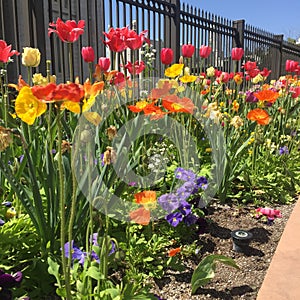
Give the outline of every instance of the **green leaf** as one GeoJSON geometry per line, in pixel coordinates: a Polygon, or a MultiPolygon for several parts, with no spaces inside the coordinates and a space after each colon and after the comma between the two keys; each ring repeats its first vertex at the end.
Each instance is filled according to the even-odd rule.
{"type": "Polygon", "coordinates": [[[89,267],[89,268],[86,273],[86,276],[88,276],[96,280],[105,279],[103,275],[97,267],[93,266],[89,267]]]}
{"type": "Polygon", "coordinates": [[[194,271],[192,277],[191,283],[192,287],[192,294],[196,294],[195,293],[199,287],[204,285],[208,283],[215,275],[216,261],[220,262],[224,264],[238,269],[240,267],[238,267],[233,259],[222,255],[209,255],[202,260],[194,271]]]}

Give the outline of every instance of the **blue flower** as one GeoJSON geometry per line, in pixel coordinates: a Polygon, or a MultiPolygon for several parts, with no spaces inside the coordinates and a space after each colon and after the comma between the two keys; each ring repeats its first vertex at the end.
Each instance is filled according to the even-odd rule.
{"type": "Polygon", "coordinates": [[[196,177],[195,173],[190,170],[188,170],[184,169],[180,167],[175,170],[175,177],[178,179],[185,181],[194,181],[196,177]]]}
{"type": "MultiPolygon", "coordinates": [[[[84,263],[85,257],[86,257],[86,253],[82,251],[77,247],[74,245],[74,241],[72,239],[71,244],[71,246],[72,262],[76,260],[78,260],[81,265],[85,264],[84,263]]],[[[70,254],[69,252],[69,248],[70,242],[66,242],[64,246],[65,253],[65,257],[69,258],[70,254]]]]}
{"type": "Polygon", "coordinates": [[[175,194],[171,193],[169,194],[165,194],[159,197],[157,201],[163,209],[170,213],[176,209],[178,208],[179,204],[179,200],[177,196],[175,194]]]}
{"type": "Polygon", "coordinates": [[[197,178],[196,182],[197,186],[203,190],[206,190],[208,185],[208,181],[206,177],[202,176],[201,176],[197,178]]]}
{"type": "Polygon", "coordinates": [[[282,146],[284,147],[280,147],[278,153],[279,151],[279,155],[289,154],[289,150],[287,146],[282,146]]]}
{"type": "Polygon", "coordinates": [[[193,181],[187,181],[180,187],[176,190],[176,194],[179,198],[180,201],[183,201],[190,197],[190,195],[194,193],[197,188],[197,186],[195,182],[193,181]]]}
{"type": "Polygon", "coordinates": [[[189,213],[191,214],[186,215],[183,220],[186,225],[189,226],[195,224],[198,220],[199,219],[196,215],[189,213]]]}
{"type": "Polygon", "coordinates": [[[165,217],[167,221],[171,226],[175,227],[182,221],[183,217],[183,215],[179,212],[176,212],[169,214],[165,217]]]}
{"type": "Polygon", "coordinates": [[[189,215],[191,212],[191,205],[189,203],[184,200],[185,201],[181,201],[181,204],[178,209],[179,209],[180,212],[185,216],[189,215]]]}

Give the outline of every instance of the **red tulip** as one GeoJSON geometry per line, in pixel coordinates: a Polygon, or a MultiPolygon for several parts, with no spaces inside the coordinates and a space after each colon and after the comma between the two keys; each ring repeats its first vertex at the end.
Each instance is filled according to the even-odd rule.
{"type": "Polygon", "coordinates": [[[146,37],[148,31],[146,30],[143,31],[139,34],[138,34],[133,30],[128,30],[127,35],[125,38],[125,40],[126,46],[132,50],[140,49],[145,41],[150,44],[150,40],[146,37]]]}
{"type": "Polygon", "coordinates": [[[125,67],[129,72],[129,73],[133,75],[137,75],[141,73],[145,68],[145,63],[142,61],[136,61],[134,64],[134,65],[130,62],[128,62],[125,66],[125,67]]]}
{"type": "Polygon", "coordinates": [[[183,57],[191,58],[193,56],[195,49],[195,47],[193,45],[189,44],[184,44],[186,45],[182,45],[182,53],[183,57]]]}
{"type": "Polygon", "coordinates": [[[7,45],[7,44],[4,40],[0,40],[0,62],[7,63],[10,57],[14,55],[18,55],[20,54],[19,52],[15,50],[11,50],[12,45],[7,45]]]}
{"type": "Polygon", "coordinates": [[[51,33],[56,33],[60,39],[61,41],[66,42],[72,43],[78,40],[80,35],[82,35],[84,32],[85,21],[81,19],[78,23],[78,24],[73,20],[69,20],[64,23],[60,18],[58,18],[56,23],[50,23],[49,26],[57,29],[49,28],[48,29],[48,35],[49,37],[51,33]]]}
{"type": "Polygon", "coordinates": [[[101,71],[103,72],[107,72],[110,66],[110,58],[104,57],[100,57],[98,61],[98,65],[99,65],[101,71]]]}
{"type": "Polygon", "coordinates": [[[263,69],[260,73],[263,77],[267,77],[271,74],[271,70],[266,69],[268,68],[263,68],[263,69]]]}
{"type": "Polygon", "coordinates": [[[85,62],[89,63],[94,61],[95,57],[94,49],[92,47],[88,46],[89,47],[82,47],[81,53],[83,58],[85,62]]]}
{"type": "Polygon", "coordinates": [[[253,70],[258,68],[257,67],[256,62],[248,61],[244,64],[244,69],[247,71],[253,70]]]}
{"type": "Polygon", "coordinates": [[[244,52],[243,48],[232,48],[231,53],[232,60],[237,60],[237,61],[241,60],[244,54],[244,52]]]}
{"type": "Polygon", "coordinates": [[[127,47],[125,40],[125,38],[128,34],[128,28],[126,27],[122,27],[124,28],[115,28],[117,29],[112,28],[111,27],[108,33],[105,32],[103,33],[107,39],[106,41],[103,41],[104,44],[108,46],[111,51],[116,52],[120,52],[124,51],[127,47]]]}
{"type": "Polygon", "coordinates": [[[203,45],[200,47],[199,54],[201,58],[206,58],[211,54],[212,48],[208,46],[203,45]]]}
{"type": "Polygon", "coordinates": [[[290,60],[286,60],[286,72],[294,72],[299,68],[299,64],[298,66],[299,63],[296,61],[290,60]]]}
{"type": "Polygon", "coordinates": [[[111,79],[111,83],[116,84],[116,85],[125,82],[126,78],[125,80],[125,75],[121,72],[117,72],[114,76],[112,80],[111,79]]]}
{"type": "Polygon", "coordinates": [[[161,54],[160,59],[161,57],[161,62],[166,65],[168,65],[172,63],[174,55],[173,50],[170,48],[162,48],[161,50],[161,54]]]}

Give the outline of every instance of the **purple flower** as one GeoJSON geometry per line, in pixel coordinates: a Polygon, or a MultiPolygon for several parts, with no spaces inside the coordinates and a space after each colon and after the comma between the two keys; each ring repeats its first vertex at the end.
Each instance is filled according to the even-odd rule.
{"type": "Polygon", "coordinates": [[[95,262],[100,263],[100,260],[98,256],[95,251],[92,251],[91,254],[91,260],[93,261],[97,261],[95,262]]]}
{"type": "Polygon", "coordinates": [[[177,196],[175,194],[171,193],[169,194],[165,194],[159,197],[157,201],[163,209],[170,213],[176,209],[178,208],[179,204],[179,200],[177,196]]]}
{"type": "Polygon", "coordinates": [[[196,175],[190,170],[186,170],[180,167],[175,170],[175,177],[178,179],[185,181],[194,181],[196,177],[196,175]]]}
{"type": "Polygon", "coordinates": [[[23,154],[19,157],[19,161],[21,164],[24,158],[24,154],[23,154]]]}
{"type": "Polygon", "coordinates": [[[56,149],[52,149],[51,152],[52,154],[56,154],[56,149]]]}
{"type": "Polygon", "coordinates": [[[201,176],[197,178],[196,182],[197,186],[203,190],[206,190],[208,185],[208,181],[206,177],[202,176],[201,176]]]}
{"type": "Polygon", "coordinates": [[[10,274],[5,273],[4,271],[0,269],[0,287],[5,288],[11,288],[15,286],[21,282],[22,280],[22,272],[18,272],[12,275],[10,274]]]}
{"type": "MultiPolygon", "coordinates": [[[[71,243],[71,247],[72,261],[78,260],[81,265],[85,264],[84,263],[85,257],[86,257],[86,253],[82,251],[77,247],[74,245],[74,241],[72,239],[71,243]]],[[[65,255],[68,259],[70,255],[69,250],[69,242],[68,242],[64,244],[65,255]]]]}
{"type": "Polygon", "coordinates": [[[284,147],[280,147],[278,153],[279,151],[279,155],[289,154],[289,150],[287,146],[282,146],[284,147]]]}
{"type": "Polygon", "coordinates": [[[181,204],[178,209],[179,209],[180,212],[185,216],[189,215],[191,212],[191,205],[187,202],[184,200],[180,202],[182,203],[181,204]]]}
{"type": "Polygon", "coordinates": [[[0,218],[0,226],[3,226],[5,223],[5,221],[0,218]]]}
{"type": "Polygon", "coordinates": [[[175,212],[170,214],[165,217],[167,221],[171,226],[175,227],[182,221],[183,217],[183,215],[179,212],[175,212]]]}
{"type": "Polygon", "coordinates": [[[6,201],[2,203],[3,206],[4,204],[4,206],[9,208],[12,207],[12,202],[8,201],[6,201]]]}
{"type": "Polygon", "coordinates": [[[194,193],[197,188],[197,186],[195,182],[191,181],[187,181],[180,187],[176,190],[176,195],[179,197],[180,201],[186,200],[186,199],[190,197],[190,195],[194,193]]]}
{"type": "Polygon", "coordinates": [[[258,101],[258,99],[254,96],[254,92],[248,91],[246,91],[246,102],[253,103],[259,102],[258,101]]]}
{"type": "Polygon", "coordinates": [[[196,215],[189,213],[191,214],[186,215],[183,220],[186,225],[189,226],[194,224],[198,221],[198,217],[196,215]]]}
{"type": "MultiPolygon", "coordinates": [[[[93,233],[91,237],[91,238],[93,245],[94,246],[98,246],[99,248],[98,239],[98,233],[93,233]]],[[[116,250],[116,246],[114,242],[114,241],[111,240],[111,249],[109,253],[109,255],[113,254],[116,250]]],[[[92,256],[93,258],[93,253],[92,256]]]]}

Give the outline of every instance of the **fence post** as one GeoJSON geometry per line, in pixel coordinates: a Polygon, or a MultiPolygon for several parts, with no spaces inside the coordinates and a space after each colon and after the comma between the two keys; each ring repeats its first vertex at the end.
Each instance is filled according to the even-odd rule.
{"type": "Polygon", "coordinates": [[[272,78],[276,79],[279,78],[280,74],[281,76],[283,71],[282,64],[282,52],[284,35],[282,34],[278,35],[274,35],[274,40],[275,38],[277,45],[278,43],[278,47],[272,47],[272,51],[271,55],[272,59],[271,62],[272,78]]]}
{"type": "Polygon", "coordinates": [[[178,62],[180,55],[180,4],[180,0],[169,0],[170,4],[174,4],[174,8],[173,17],[168,18],[167,16],[166,18],[165,27],[166,37],[166,41],[168,41],[169,45],[169,47],[173,49],[174,53],[174,58],[175,62],[178,62]]]}
{"type": "Polygon", "coordinates": [[[241,19],[243,20],[239,20],[233,21],[233,28],[235,28],[235,35],[233,41],[233,47],[244,48],[244,36],[245,24],[245,20],[241,19]]]}
{"type": "Polygon", "coordinates": [[[45,22],[45,16],[44,1],[42,0],[34,0],[32,4],[32,8],[34,13],[35,20],[36,38],[36,45],[33,45],[37,47],[38,47],[42,55],[44,55],[43,60],[42,58],[39,67],[39,72],[43,74],[46,74],[46,56],[47,52],[46,43],[46,38],[45,29],[46,31],[45,22]]]}
{"type": "MultiPolygon", "coordinates": [[[[17,30],[15,20],[15,13],[14,15],[15,10],[14,8],[13,1],[3,1],[2,5],[3,9],[2,15],[3,21],[3,26],[2,30],[3,36],[2,38],[8,43],[6,44],[12,44],[12,49],[17,49],[15,50],[21,51],[22,50],[18,49],[19,46],[17,42],[16,33],[17,30]]],[[[8,64],[8,81],[11,82],[16,82],[19,72],[20,74],[20,69],[17,57],[15,55],[13,58],[15,62],[13,63],[8,64]]],[[[22,6],[23,4],[23,0],[21,4],[22,6]]]]}

